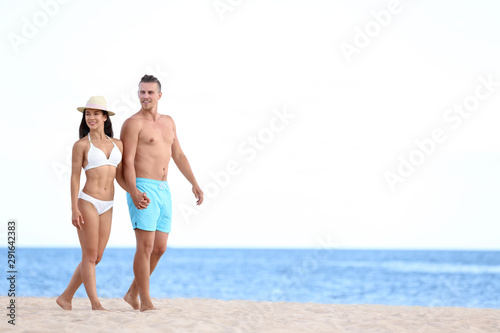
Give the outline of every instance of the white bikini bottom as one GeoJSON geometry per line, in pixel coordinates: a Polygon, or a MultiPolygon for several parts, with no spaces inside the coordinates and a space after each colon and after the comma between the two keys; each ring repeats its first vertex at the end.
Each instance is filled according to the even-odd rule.
{"type": "Polygon", "coordinates": [[[105,201],[97,199],[87,194],[82,191],[80,191],[78,198],[82,199],[89,202],[93,204],[96,209],[97,212],[99,216],[100,215],[104,213],[113,207],[113,205],[114,201],[105,201]]]}

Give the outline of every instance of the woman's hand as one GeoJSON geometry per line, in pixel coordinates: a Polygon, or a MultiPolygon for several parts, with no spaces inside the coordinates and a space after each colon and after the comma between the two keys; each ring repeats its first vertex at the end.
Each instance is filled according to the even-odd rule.
{"type": "Polygon", "coordinates": [[[146,193],[143,193],[143,196],[140,202],[140,206],[141,205],[145,207],[144,209],[147,208],[147,207],[151,201],[147,196],[146,193]]]}
{"type": "Polygon", "coordinates": [[[134,195],[131,194],[131,199],[132,197],[133,202],[137,209],[146,209],[150,202],[150,200],[147,196],[147,194],[142,192],[137,189],[134,195]]]}
{"type": "Polygon", "coordinates": [[[72,224],[77,228],[80,230],[82,230],[82,225],[84,224],[83,217],[79,210],[77,209],[72,211],[72,224]]]}

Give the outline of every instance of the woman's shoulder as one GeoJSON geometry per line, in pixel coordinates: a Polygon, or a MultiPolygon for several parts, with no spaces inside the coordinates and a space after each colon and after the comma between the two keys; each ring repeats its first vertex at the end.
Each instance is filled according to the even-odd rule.
{"type": "Polygon", "coordinates": [[[120,143],[121,145],[122,141],[121,140],[113,137],[111,138],[110,138],[113,142],[117,144],[120,143]]]}
{"type": "Polygon", "coordinates": [[[73,146],[74,149],[86,149],[84,148],[88,147],[88,141],[89,141],[87,136],[84,136],[84,137],[76,141],[73,146]]]}
{"type": "Polygon", "coordinates": [[[122,141],[116,138],[110,138],[114,143],[120,147],[123,147],[123,145],[122,141]]]}

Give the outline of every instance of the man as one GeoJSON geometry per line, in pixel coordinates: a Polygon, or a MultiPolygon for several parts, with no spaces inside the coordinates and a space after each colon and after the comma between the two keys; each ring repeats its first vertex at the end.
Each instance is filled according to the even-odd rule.
{"type": "Polygon", "coordinates": [[[160,83],[156,77],[150,75],[146,75],[140,80],[138,93],[141,105],[140,111],[128,118],[123,125],[121,135],[124,147],[123,162],[124,175],[129,191],[127,198],[131,220],[136,235],[137,245],[133,266],[135,278],[123,299],[134,308],[142,311],[155,309],[149,293],[149,278],[166,249],[168,236],[170,232],[172,213],[170,191],[166,180],[169,162],[171,157],[181,172],[192,185],[192,190],[197,200],[197,206],[203,202],[203,193],[196,181],[188,161],[179,144],[173,119],[167,115],[158,114],[158,102],[162,95],[160,83]],[[149,205],[144,209],[144,202],[140,203],[145,192],[150,201],[149,205]]]}

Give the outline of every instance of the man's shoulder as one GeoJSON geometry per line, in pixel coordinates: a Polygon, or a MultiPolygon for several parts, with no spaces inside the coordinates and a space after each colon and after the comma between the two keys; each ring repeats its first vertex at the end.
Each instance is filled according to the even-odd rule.
{"type": "Polygon", "coordinates": [[[129,127],[133,127],[140,126],[143,122],[143,118],[137,113],[128,118],[124,121],[123,126],[129,127]]]}
{"type": "Polygon", "coordinates": [[[139,112],[136,113],[132,115],[124,121],[127,122],[137,122],[142,120],[144,118],[142,117],[141,116],[139,112]]]}
{"type": "Polygon", "coordinates": [[[171,122],[173,122],[173,118],[169,115],[160,114],[161,118],[164,120],[171,122]]]}

